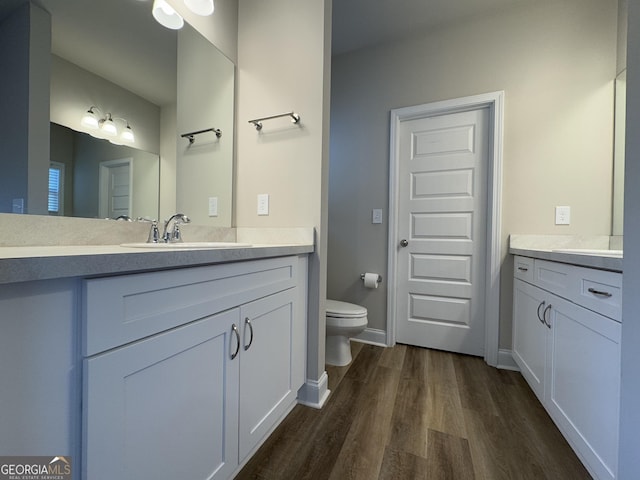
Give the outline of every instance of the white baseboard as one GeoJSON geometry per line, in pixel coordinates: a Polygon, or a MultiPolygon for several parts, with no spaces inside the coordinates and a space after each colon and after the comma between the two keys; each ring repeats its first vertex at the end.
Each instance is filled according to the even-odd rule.
{"type": "Polygon", "coordinates": [[[325,370],[319,380],[307,379],[306,383],[298,390],[298,403],[307,406],[318,409],[322,409],[330,394],[328,387],[328,376],[325,370]]]}
{"type": "Polygon", "coordinates": [[[366,328],[362,333],[355,337],[352,337],[351,340],[374,345],[378,346],[387,347],[387,335],[386,331],[377,329],[370,328],[366,328]]]}
{"type": "Polygon", "coordinates": [[[513,358],[512,351],[505,349],[500,349],[498,353],[498,363],[496,366],[497,368],[516,371],[521,371],[513,358]]]}

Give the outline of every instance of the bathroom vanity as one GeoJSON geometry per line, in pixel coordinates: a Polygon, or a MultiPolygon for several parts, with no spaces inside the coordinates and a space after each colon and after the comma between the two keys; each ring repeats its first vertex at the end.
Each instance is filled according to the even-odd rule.
{"type": "Polygon", "coordinates": [[[597,479],[615,479],[617,470],[620,374],[621,308],[622,291],[621,256],[615,255],[560,251],[512,249],[512,253],[519,253],[514,257],[513,356],[527,382],[590,473],[597,479]]]}
{"type": "Polygon", "coordinates": [[[2,384],[2,416],[0,420],[0,451],[5,455],[63,455],[72,457],[74,479],[205,478],[226,479],[234,475],[296,403],[297,393],[306,379],[307,257],[314,245],[265,245],[239,248],[159,251],[111,246],[61,247],[5,247],[0,250],[0,328],[0,380],[2,384]]]}

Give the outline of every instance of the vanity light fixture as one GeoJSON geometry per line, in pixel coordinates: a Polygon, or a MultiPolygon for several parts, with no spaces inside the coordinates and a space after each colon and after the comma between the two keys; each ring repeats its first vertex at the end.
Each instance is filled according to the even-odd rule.
{"type": "MultiPolygon", "coordinates": [[[[102,114],[101,110],[95,106],[91,106],[83,116],[81,120],[81,125],[91,130],[98,130],[110,137],[114,137],[118,136],[119,130],[116,124],[116,120],[123,122],[125,125],[119,136],[121,141],[127,143],[135,143],[135,136],[129,122],[125,118],[119,117],[113,117],[111,113],[102,114]]],[[[118,143],[110,139],[111,143],[118,143]]]]}
{"type": "Polygon", "coordinates": [[[126,142],[130,143],[134,143],[135,141],[135,136],[127,120],[125,129],[121,132],[120,138],[126,142]]]}
{"type": "Polygon", "coordinates": [[[214,4],[213,0],[184,0],[185,5],[194,13],[201,16],[207,16],[211,15],[214,11],[214,4]]]}
{"type": "MultiPolygon", "coordinates": [[[[184,24],[184,18],[165,0],[154,0],[152,10],[152,14],[158,23],[169,29],[178,30],[182,28],[184,24]]],[[[214,0],[184,0],[184,3],[191,12],[200,16],[210,16],[214,11],[214,0]]]]}
{"type": "Polygon", "coordinates": [[[95,129],[99,128],[99,119],[94,110],[97,107],[91,106],[85,113],[81,120],[81,125],[82,125],[88,128],[95,129]]]}
{"type": "Polygon", "coordinates": [[[184,24],[184,19],[164,0],[154,0],[152,10],[152,14],[156,21],[165,27],[173,30],[177,30],[182,28],[184,24]]]}
{"type": "Polygon", "coordinates": [[[100,128],[105,134],[112,136],[116,136],[118,131],[114,121],[110,113],[107,113],[106,118],[99,120],[100,128]]]}

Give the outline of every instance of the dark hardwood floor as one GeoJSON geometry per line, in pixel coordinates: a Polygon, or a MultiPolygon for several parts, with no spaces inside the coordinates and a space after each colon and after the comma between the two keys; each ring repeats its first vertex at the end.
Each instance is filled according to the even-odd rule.
{"type": "Polygon", "coordinates": [[[352,342],[353,362],[347,367],[327,367],[331,396],[322,411],[298,405],[264,444],[236,478],[270,480],[329,479],[393,480],[414,479],[484,479],[488,480],[541,479],[566,480],[591,478],[519,373],[491,368],[479,358],[401,345],[388,349],[352,342]]]}

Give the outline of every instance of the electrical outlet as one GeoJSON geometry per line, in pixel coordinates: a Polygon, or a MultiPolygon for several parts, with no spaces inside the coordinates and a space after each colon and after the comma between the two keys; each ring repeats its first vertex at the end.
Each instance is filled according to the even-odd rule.
{"type": "Polygon", "coordinates": [[[218,216],[218,197],[209,197],[208,200],[208,214],[210,217],[214,217],[218,216]]]}
{"type": "Polygon", "coordinates": [[[373,209],[372,212],[372,224],[382,224],[383,222],[383,210],[381,209],[373,209]]]}
{"type": "Polygon", "coordinates": [[[257,199],[257,214],[266,216],[269,215],[269,194],[258,194],[257,199]]]}
{"type": "Polygon", "coordinates": [[[570,225],[570,206],[555,206],[555,225],[570,225]]]}

